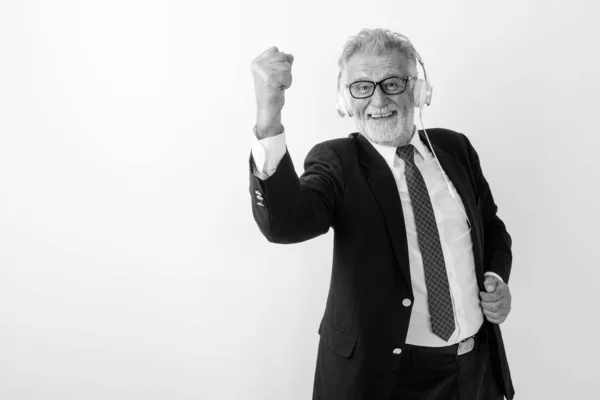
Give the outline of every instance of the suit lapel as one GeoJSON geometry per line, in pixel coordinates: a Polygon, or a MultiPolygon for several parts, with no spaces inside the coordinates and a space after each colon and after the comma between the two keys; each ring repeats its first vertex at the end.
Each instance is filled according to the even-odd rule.
{"type": "Polygon", "coordinates": [[[365,168],[365,175],[368,185],[381,207],[385,220],[387,229],[390,236],[395,255],[402,274],[406,282],[407,287],[412,289],[409,264],[408,249],[405,226],[402,208],[396,183],[393,175],[385,161],[381,156],[373,147],[361,134],[357,135],[360,162],[365,168]]]}

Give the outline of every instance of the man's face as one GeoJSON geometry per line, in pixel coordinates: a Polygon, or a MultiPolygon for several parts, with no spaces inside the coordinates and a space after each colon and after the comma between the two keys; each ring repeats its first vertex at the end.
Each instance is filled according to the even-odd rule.
{"type": "MultiPolygon", "coordinates": [[[[409,80],[407,88],[402,94],[388,95],[383,92],[379,84],[372,96],[364,99],[356,99],[346,92],[357,129],[375,143],[396,146],[406,145],[412,137],[414,126],[414,100],[412,95],[413,81],[409,80]],[[386,117],[391,111],[392,115],[386,117]]],[[[352,56],[346,64],[343,74],[346,84],[362,80],[377,82],[393,76],[403,77],[408,76],[417,77],[416,66],[404,55],[396,51],[390,51],[378,55],[370,53],[358,53],[352,56]]],[[[348,87],[343,89],[348,91],[348,87]]]]}

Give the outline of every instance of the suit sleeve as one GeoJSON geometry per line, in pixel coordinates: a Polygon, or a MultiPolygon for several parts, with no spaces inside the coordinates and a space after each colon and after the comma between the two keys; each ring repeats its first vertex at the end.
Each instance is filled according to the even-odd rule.
{"type": "Polygon", "coordinates": [[[466,136],[462,135],[466,141],[470,163],[472,167],[478,198],[478,208],[483,225],[484,271],[492,272],[500,276],[505,283],[508,283],[512,264],[512,240],[502,220],[498,217],[497,212],[498,208],[494,201],[489,185],[484,176],[481,167],[479,158],[477,153],[466,136]]]}
{"type": "Polygon", "coordinates": [[[305,172],[298,178],[289,153],[287,149],[274,173],[267,179],[263,180],[253,174],[253,159],[250,155],[250,191],[254,219],[262,233],[270,242],[286,244],[305,241],[327,232],[332,225],[343,196],[345,183],[341,161],[336,151],[327,142],[316,145],[307,155],[304,165],[305,172]]]}

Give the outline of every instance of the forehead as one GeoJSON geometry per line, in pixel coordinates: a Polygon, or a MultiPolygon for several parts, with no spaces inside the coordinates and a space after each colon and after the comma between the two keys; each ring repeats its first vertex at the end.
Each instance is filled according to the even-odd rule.
{"type": "Polygon", "coordinates": [[[368,53],[356,53],[347,61],[344,70],[348,83],[360,79],[364,79],[378,81],[392,75],[405,76],[417,76],[416,66],[405,55],[395,51],[388,51],[380,54],[368,53]]]}

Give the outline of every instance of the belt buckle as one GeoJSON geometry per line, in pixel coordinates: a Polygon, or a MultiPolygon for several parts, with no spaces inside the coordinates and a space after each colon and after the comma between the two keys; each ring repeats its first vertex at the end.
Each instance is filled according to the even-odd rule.
{"type": "Polygon", "coordinates": [[[461,355],[470,352],[474,347],[474,339],[475,338],[471,337],[469,338],[464,340],[460,342],[458,346],[457,355],[461,355]]]}

